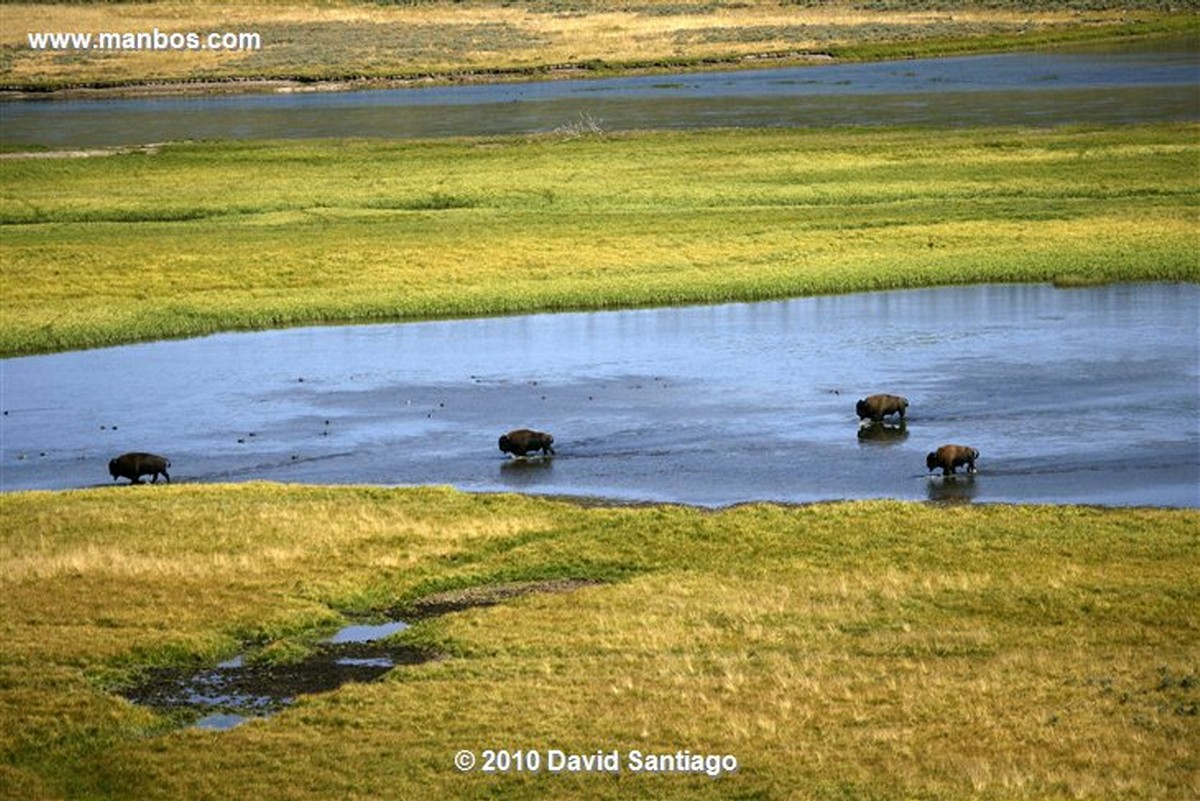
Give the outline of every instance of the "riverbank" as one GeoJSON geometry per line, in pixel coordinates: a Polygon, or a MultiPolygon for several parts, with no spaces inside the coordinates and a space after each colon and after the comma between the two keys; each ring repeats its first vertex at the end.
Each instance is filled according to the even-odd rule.
{"type": "Polygon", "coordinates": [[[7,301],[0,355],[11,356],[236,330],[318,323],[381,321],[706,303],[979,282],[1200,281],[1194,250],[1197,140],[1195,125],[1163,124],[1100,129],[834,130],[737,130],[624,134],[570,130],[542,136],[408,142],[382,140],[182,143],[97,157],[0,159],[4,262],[0,290],[7,301]]]}
{"type": "Polygon", "coordinates": [[[1199,551],[1197,511],[860,503],[796,507],[754,505],[715,512],[676,507],[598,507],[510,495],[469,495],[450,490],[253,486],[162,486],[0,496],[3,560],[0,771],[9,793],[23,797],[216,798],[250,793],[259,798],[514,797],[598,798],[743,796],[1061,798],[1111,794],[1134,798],[1176,798],[1193,790],[1196,762],[1199,551]],[[445,598],[499,600],[496,606],[452,605],[401,634],[399,642],[439,657],[423,664],[397,668],[380,681],[304,697],[275,716],[220,733],[177,729],[185,717],[153,713],[116,695],[151,667],[210,665],[247,650],[254,665],[295,664],[348,619],[401,614],[445,598]],[[624,759],[632,751],[733,755],[739,769],[722,775],[635,774],[624,759]],[[483,773],[455,768],[460,750],[484,760],[484,749],[540,752],[540,772],[483,773]],[[584,754],[622,752],[621,774],[549,772],[548,749],[584,754]],[[503,593],[513,587],[577,587],[568,593],[503,593]]]}
{"type": "Polygon", "coordinates": [[[1195,35],[1195,8],[1185,13],[1159,2],[1092,3],[1083,11],[1066,2],[940,3],[935,9],[913,10],[908,3],[879,4],[867,11],[858,3],[833,1],[796,7],[768,0],[733,3],[655,0],[618,6],[608,2],[521,2],[374,4],[342,2],[320,4],[265,3],[237,4],[154,2],[131,4],[7,4],[0,42],[7,54],[0,72],[0,97],[104,97],[130,95],[316,90],[630,74],[749,66],[802,64],[816,61],[909,58],[1013,50],[1071,43],[1195,35]],[[50,33],[148,35],[156,31],[164,42],[190,35],[251,34],[254,46],[215,49],[202,42],[194,48],[102,46],[99,39],[37,48],[29,37],[50,33]]]}

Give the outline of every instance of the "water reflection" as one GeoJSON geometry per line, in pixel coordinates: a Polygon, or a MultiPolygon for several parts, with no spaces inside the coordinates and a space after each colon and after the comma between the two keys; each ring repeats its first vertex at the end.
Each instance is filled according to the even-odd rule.
{"type": "Polygon", "coordinates": [[[553,467],[554,457],[534,457],[532,458],[518,458],[502,462],[499,467],[501,481],[508,488],[515,491],[535,491],[540,483],[549,486],[550,472],[553,467]]]}
{"type": "Polygon", "coordinates": [[[930,478],[927,483],[927,498],[931,501],[945,503],[968,503],[976,497],[977,491],[976,479],[977,474],[938,476],[930,478]]]}
{"type": "Polygon", "coordinates": [[[901,443],[908,438],[907,423],[902,419],[899,423],[869,422],[860,425],[857,435],[860,442],[875,445],[893,445],[901,443]]]}

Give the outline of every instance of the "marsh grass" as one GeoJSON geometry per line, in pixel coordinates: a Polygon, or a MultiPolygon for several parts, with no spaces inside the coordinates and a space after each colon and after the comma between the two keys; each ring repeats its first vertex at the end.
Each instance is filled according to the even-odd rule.
{"type": "Polygon", "coordinates": [[[442,81],[532,77],[545,74],[691,68],[834,55],[840,58],[878,58],[1030,47],[1054,42],[1131,37],[1189,32],[1194,3],[1174,4],[1153,1],[1112,3],[1015,3],[949,2],[922,8],[896,4],[865,5],[851,0],[794,4],[765,0],[731,3],[693,2],[477,2],[366,3],[360,2],[294,3],[6,3],[0,41],[0,86],[41,92],[68,87],[112,87],[204,81],[291,80],[304,82],[360,80],[442,81]],[[34,51],[25,40],[28,32],[148,32],[154,28],[164,32],[257,32],[263,47],[255,51],[34,51]]]}
{"type": "Polygon", "coordinates": [[[45,797],[180,798],[558,797],[680,797],[1171,798],[1193,794],[1198,765],[1200,517],[1196,511],[985,506],[948,507],[890,502],[839,503],[795,508],[755,505],[714,512],[678,507],[604,508],[507,495],[469,496],[450,489],[311,488],[249,483],[0,495],[0,632],[5,644],[0,669],[0,772],[12,793],[45,797]],[[220,734],[173,730],[173,720],[130,705],[110,692],[150,665],[211,664],[255,643],[270,659],[301,651],[343,615],[397,609],[436,592],[555,577],[601,580],[568,593],[534,594],[419,622],[404,637],[447,658],[393,671],[384,681],[306,698],[280,715],[220,734]],[[456,750],[491,748],[733,752],[742,769],[725,778],[458,774],[451,761],[456,750]]]}
{"type": "Polygon", "coordinates": [[[588,131],[520,138],[403,142],[373,140],[178,144],[100,158],[0,158],[0,288],[5,314],[0,356],[233,330],[323,322],[352,322],[767,299],[812,294],[963,283],[1029,281],[1196,280],[1197,129],[1188,125],[1153,125],[1102,130],[727,131],[627,134],[588,131]]]}

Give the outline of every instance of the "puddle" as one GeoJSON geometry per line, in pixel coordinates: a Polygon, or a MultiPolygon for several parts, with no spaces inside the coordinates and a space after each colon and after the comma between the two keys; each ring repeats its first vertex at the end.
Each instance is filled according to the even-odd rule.
{"type": "Polygon", "coordinates": [[[202,718],[195,723],[194,727],[199,729],[214,730],[218,731],[231,729],[244,722],[249,718],[243,715],[220,713],[215,713],[202,718]]]}
{"type": "Polygon", "coordinates": [[[356,625],[348,626],[340,630],[329,639],[328,643],[335,645],[353,643],[366,643],[385,638],[401,631],[408,627],[406,623],[397,621],[376,625],[356,625]]]}
{"type": "MultiPolygon", "coordinates": [[[[439,657],[436,653],[389,641],[389,637],[408,628],[409,624],[398,619],[379,624],[355,624],[346,626],[318,644],[306,659],[292,664],[267,664],[254,661],[250,654],[241,654],[209,668],[151,668],[142,683],[121,693],[128,700],[166,712],[190,713],[198,716],[190,725],[198,729],[221,731],[231,729],[253,718],[270,716],[294,702],[299,695],[333,691],[349,682],[373,682],[398,666],[419,664],[439,657]]],[[[405,609],[411,619],[424,619],[470,608],[494,605],[515,597],[535,592],[565,592],[601,582],[577,579],[567,579],[485,586],[427,596],[405,609]]]]}
{"type": "Polygon", "coordinates": [[[198,728],[213,730],[230,729],[253,717],[269,715],[294,702],[299,695],[331,691],[349,682],[371,682],[398,665],[419,663],[432,658],[431,654],[411,647],[388,643],[386,638],[408,627],[403,621],[392,621],[381,625],[349,625],[319,644],[308,658],[293,664],[256,663],[244,653],[201,671],[187,668],[157,668],[150,670],[147,680],[123,694],[133,702],[167,710],[190,709],[204,714],[193,725],[198,728]]]}

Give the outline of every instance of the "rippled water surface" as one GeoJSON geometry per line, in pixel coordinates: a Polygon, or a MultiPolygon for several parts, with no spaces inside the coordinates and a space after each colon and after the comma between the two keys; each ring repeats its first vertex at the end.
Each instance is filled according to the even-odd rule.
{"type": "MultiPolygon", "coordinates": [[[[1065,290],[1044,286],[987,286],[848,295],[765,303],[386,325],[289,329],[5,360],[0,365],[3,406],[0,485],[6,490],[108,485],[107,460],[122,451],[146,450],[167,455],[175,482],[247,481],[454,485],[473,492],[501,490],[717,505],[760,499],[792,502],[875,497],[1200,506],[1200,286],[1148,284],[1065,290]],[[905,430],[862,431],[854,414],[855,400],[875,391],[903,394],[911,403],[905,430]],[[946,480],[926,474],[924,454],[946,441],[980,449],[979,474],[946,480]],[[496,448],[498,435],[518,426],[552,431],[559,456],[512,461],[496,448]]],[[[148,492],[155,487],[121,487],[119,492],[148,492]]]]}
{"type": "Polygon", "coordinates": [[[424,137],[517,134],[549,131],[587,114],[606,130],[859,125],[1045,125],[1193,120],[1200,118],[1200,73],[1195,42],[1171,41],[1136,47],[1115,45],[1075,52],[1041,52],[592,80],[570,80],[368,91],[56,101],[0,102],[0,144],[69,147],[127,145],[176,140],[335,137],[424,137]]]}

